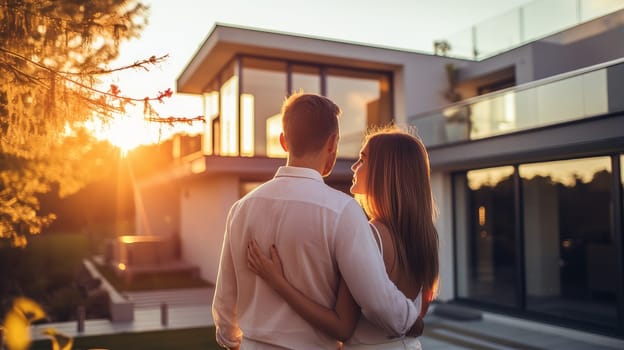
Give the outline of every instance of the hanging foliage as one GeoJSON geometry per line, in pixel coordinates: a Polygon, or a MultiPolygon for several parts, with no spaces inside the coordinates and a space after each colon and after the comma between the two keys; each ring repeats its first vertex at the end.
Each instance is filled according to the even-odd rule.
{"type": "Polygon", "coordinates": [[[169,123],[204,119],[200,117],[189,119],[171,117],[160,118],[150,105],[151,101],[161,101],[173,94],[169,88],[150,97],[125,97],[117,84],[105,89],[98,88],[101,78],[116,71],[130,69],[146,69],[165,60],[166,56],[153,56],[122,67],[110,68],[109,64],[118,56],[120,43],[138,37],[147,22],[148,8],[139,1],[109,0],[66,0],[62,1],[40,0],[0,0],[0,239],[11,239],[15,246],[25,246],[29,234],[39,233],[54,218],[54,214],[40,215],[38,196],[49,191],[55,184],[61,195],[71,194],[98,177],[107,176],[102,159],[110,155],[110,148],[97,144],[95,139],[82,129],[83,123],[95,117],[107,121],[123,112],[128,104],[143,104],[146,118],[154,122],[169,123]]]}

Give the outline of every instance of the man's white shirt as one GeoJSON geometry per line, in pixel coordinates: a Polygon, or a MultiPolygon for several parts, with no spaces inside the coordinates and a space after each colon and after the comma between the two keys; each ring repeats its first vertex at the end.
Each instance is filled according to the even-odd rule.
{"type": "Polygon", "coordinates": [[[329,308],[334,308],[340,277],[344,278],[355,300],[360,306],[365,317],[386,331],[389,336],[404,334],[416,320],[420,308],[405,297],[388,278],[380,253],[362,209],[353,198],[326,185],[318,172],[311,169],[285,166],[279,168],[274,178],[257,188],[232,206],[227,221],[213,305],[213,312],[218,342],[225,346],[250,345],[257,349],[289,348],[294,349],[336,349],[337,341],[316,330],[301,317],[274,291],[248,268],[246,250],[250,240],[255,239],[267,255],[272,244],[276,246],[282,260],[285,276],[291,284],[316,302],[329,308]]]}

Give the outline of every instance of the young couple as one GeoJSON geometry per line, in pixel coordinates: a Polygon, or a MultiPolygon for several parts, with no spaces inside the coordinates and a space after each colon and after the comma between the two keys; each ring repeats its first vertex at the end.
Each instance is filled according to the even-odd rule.
{"type": "Polygon", "coordinates": [[[434,206],[430,185],[428,157],[424,146],[417,138],[396,129],[386,129],[368,135],[357,162],[352,167],[354,178],[351,190],[360,200],[370,223],[359,205],[353,198],[326,185],[323,181],[335,164],[339,137],[338,120],[340,109],[330,99],[314,94],[296,94],[286,100],[282,108],[283,126],[280,142],[288,154],[287,165],[279,168],[274,178],[256,189],[233,205],[228,216],[213,305],[217,342],[230,349],[338,349],[344,341],[344,349],[420,349],[420,344],[415,337],[422,333],[422,318],[435,293],[438,276],[438,236],[433,224],[434,206]]]}

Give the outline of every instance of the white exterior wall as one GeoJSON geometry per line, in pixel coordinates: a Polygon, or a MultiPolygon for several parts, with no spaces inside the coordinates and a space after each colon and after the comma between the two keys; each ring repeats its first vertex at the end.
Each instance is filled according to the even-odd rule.
{"type": "Polygon", "coordinates": [[[436,227],[438,231],[439,239],[439,291],[438,300],[442,301],[446,301],[454,298],[454,270],[452,210],[452,188],[449,174],[438,172],[431,173],[431,183],[434,199],[438,209],[438,218],[436,223],[436,227]]]}
{"type": "Polygon", "coordinates": [[[232,204],[239,199],[239,179],[235,176],[222,176],[214,178],[208,178],[186,184],[180,194],[181,210],[180,231],[182,256],[184,260],[199,267],[202,279],[214,283],[216,280],[227,215],[232,204]]]}
{"type": "Polygon", "coordinates": [[[395,116],[398,124],[405,124],[408,117],[440,108],[450,103],[444,99],[443,93],[448,87],[445,64],[456,61],[458,65],[463,64],[458,61],[438,56],[430,56],[418,54],[413,54],[408,61],[404,62],[402,71],[395,71],[395,81],[394,90],[396,96],[401,96],[403,100],[395,99],[395,116]]]}
{"type": "Polygon", "coordinates": [[[170,236],[174,235],[178,232],[179,222],[179,205],[178,200],[179,194],[177,186],[174,182],[170,184],[162,184],[151,186],[143,186],[137,185],[134,191],[136,234],[141,235],[151,235],[170,236]]]}

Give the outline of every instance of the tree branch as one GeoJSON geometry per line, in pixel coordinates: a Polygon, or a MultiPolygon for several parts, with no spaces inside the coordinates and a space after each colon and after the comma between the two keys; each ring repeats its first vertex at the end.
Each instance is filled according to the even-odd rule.
{"type": "MultiPolygon", "coordinates": [[[[122,70],[142,68],[148,70],[145,65],[151,64],[154,65],[160,63],[169,57],[167,54],[159,57],[153,56],[147,59],[137,61],[132,64],[112,69],[76,73],[59,71],[14,52],[0,46],[0,51],[6,54],[53,74],[65,81],[92,92],[98,95],[120,100],[125,103],[130,102],[138,102],[149,103],[149,101],[161,101],[166,97],[170,97],[174,94],[170,88],[160,93],[155,97],[150,97],[138,98],[119,95],[120,91],[116,85],[112,84],[110,92],[100,90],[74,79],[69,78],[67,75],[82,76],[87,76],[97,74],[106,74],[122,70]]],[[[19,72],[27,78],[33,78],[32,75],[23,72],[19,72]]],[[[186,118],[177,118],[181,120],[173,120],[176,121],[188,122],[186,118]]],[[[156,113],[150,108],[145,108],[151,112],[149,114],[156,113]]],[[[15,70],[10,64],[8,66],[15,70]]],[[[195,117],[190,120],[197,120],[195,117]]]]}

